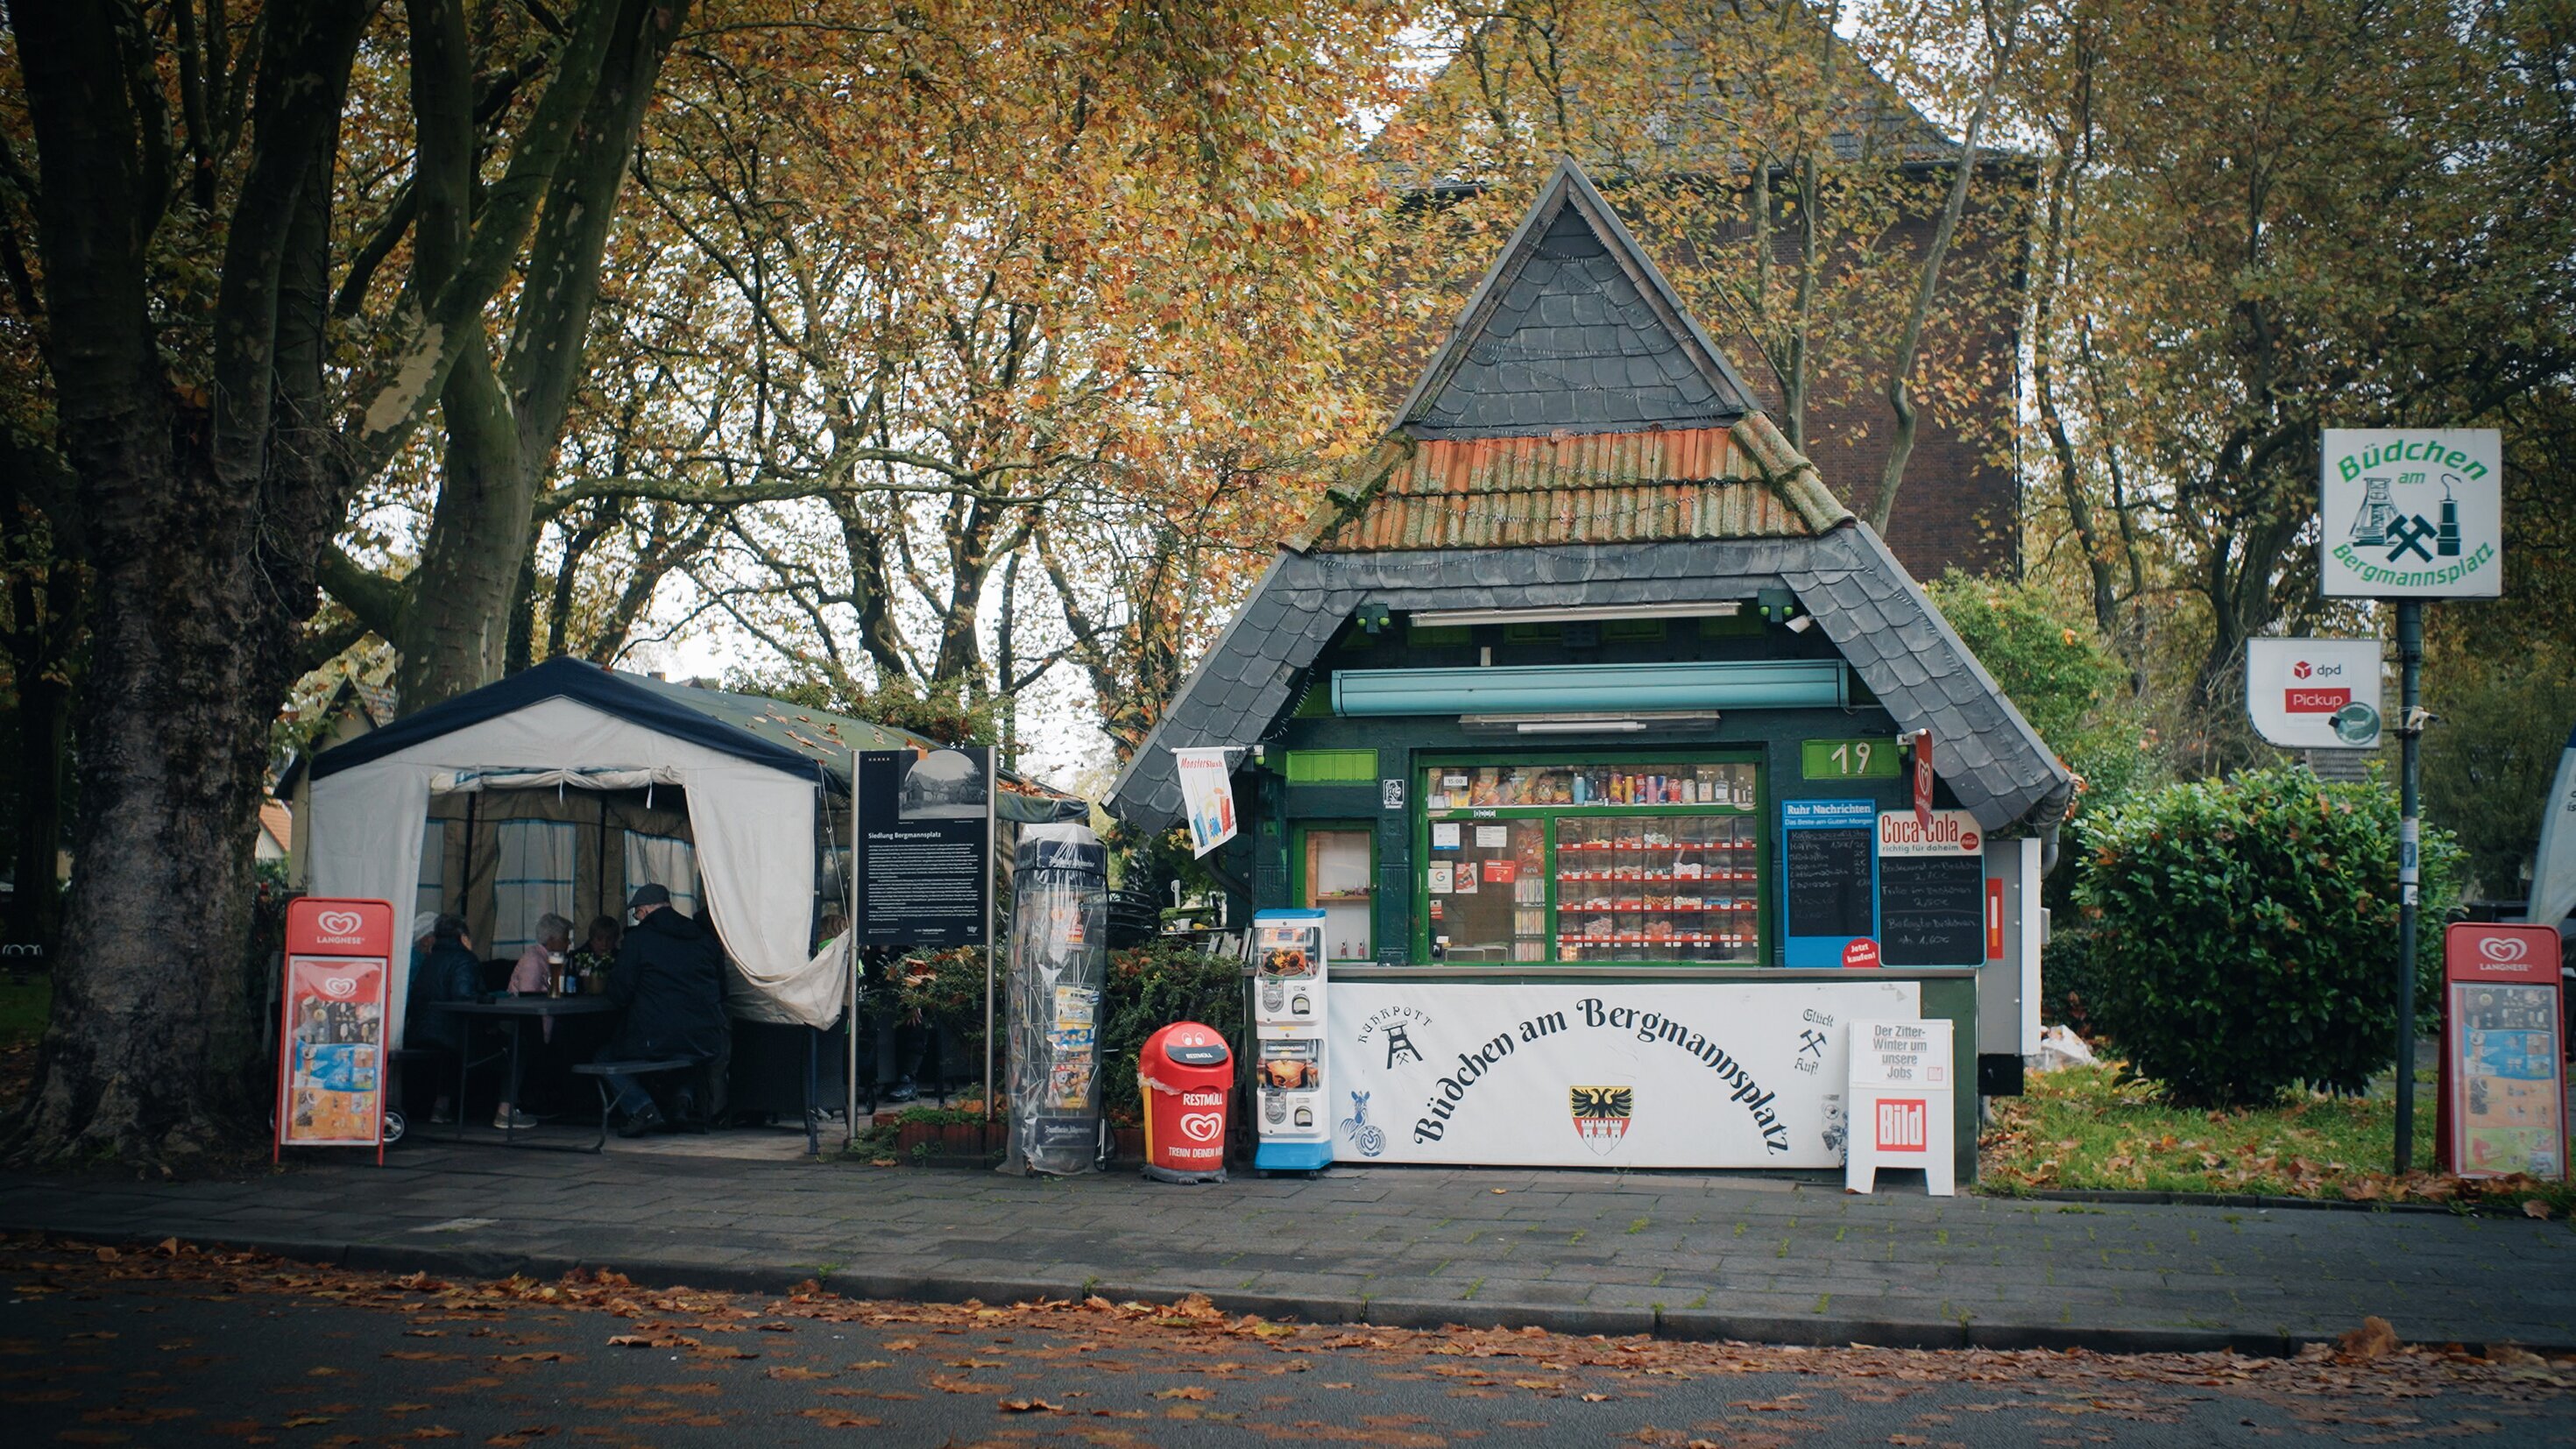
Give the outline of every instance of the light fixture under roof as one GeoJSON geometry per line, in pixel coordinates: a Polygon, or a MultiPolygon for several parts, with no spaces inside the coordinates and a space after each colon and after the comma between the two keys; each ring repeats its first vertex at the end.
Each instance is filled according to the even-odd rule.
{"type": "Polygon", "coordinates": [[[1432,611],[1416,611],[1409,616],[1412,624],[1425,627],[1492,624],[1496,625],[1644,619],[1731,617],[1741,612],[1741,601],[1728,600],[1669,604],[1638,604],[1432,611]]]}

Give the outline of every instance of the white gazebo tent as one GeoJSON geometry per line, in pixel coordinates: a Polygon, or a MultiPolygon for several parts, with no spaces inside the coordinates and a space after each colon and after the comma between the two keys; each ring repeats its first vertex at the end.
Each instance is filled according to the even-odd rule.
{"type": "MultiPolygon", "coordinates": [[[[462,910],[486,955],[514,952],[540,913],[619,915],[628,891],[652,880],[711,924],[737,973],[729,1008],[736,1017],[829,1029],[840,1017],[850,972],[843,945],[808,956],[818,916],[843,905],[852,751],[937,746],[922,736],[778,700],[667,682],[558,658],[323,752],[311,764],[310,818],[296,827],[309,838],[310,888],[315,895],[390,900],[403,921],[419,910],[462,910]]],[[[998,816],[1013,823],[1082,816],[1083,802],[1008,780],[994,798],[998,816]]],[[[391,1035],[399,1041],[408,972],[408,951],[396,953],[391,1035]]]]}

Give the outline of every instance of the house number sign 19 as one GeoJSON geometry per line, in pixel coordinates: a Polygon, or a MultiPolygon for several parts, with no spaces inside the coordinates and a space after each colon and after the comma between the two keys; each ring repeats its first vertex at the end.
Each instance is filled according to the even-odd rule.
{"type": "Polygon", "coordinates": [[[1891,739],[1812,739],[1801,742],[1802,778],[1809,780],[1841,780],[1875,778],[1895,778],[1900,774],[1904,751],[1891,739]]]}

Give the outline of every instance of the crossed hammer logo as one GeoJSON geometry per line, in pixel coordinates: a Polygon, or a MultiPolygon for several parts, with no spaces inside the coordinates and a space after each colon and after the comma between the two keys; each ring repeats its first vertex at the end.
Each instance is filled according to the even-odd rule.
{"type": "Polygon", "coordinates": [[[2421,517],[2399,516],[2387,525],[2386,536],[2389,547],[2388,561],[2395,563],[2409,550],[2428,563],[2433,560],[2433,553],[2425,547],[2425,541],[2434,538],[2437,532],[2436,527],[2421,517]]]}

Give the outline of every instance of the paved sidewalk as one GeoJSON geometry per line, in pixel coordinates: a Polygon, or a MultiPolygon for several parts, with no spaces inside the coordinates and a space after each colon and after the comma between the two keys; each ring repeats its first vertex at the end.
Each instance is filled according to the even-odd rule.
{"type": "Polygon", "coordinates": [[[2281,1352],[2384,1316],[2406,1339],[2576,1349],[2576,1234],[2567,1223],[2415,1212],[2328,1212],[1844,1195],[1836,1187],[1698,1175],[1408,1168],[1337,1169],[1328,1176],[1182,1189],[1108,1175],[1058,1181],[964,1171],[609,1155],[593,1158],[437,1146],[403,1149],[388,1166],[316,1164],[257,1179],[176,1183],[0,1176],[0,1228],[149,1242],[170,1235],[361,1267],[484,1275],[608,1266],[645,1281],[772,1291],[809,1276],[848,1296],[999,1300],[1096,1292],[1118,1299],[1204,1292],[1230,1310],[1324,1321],[1541,1325],[1565,1331],[1927,1347],[2040,1346],[2281,1352]]]}

